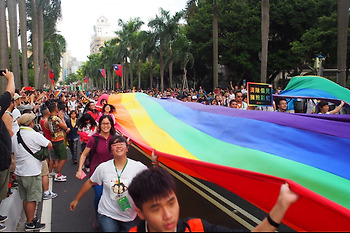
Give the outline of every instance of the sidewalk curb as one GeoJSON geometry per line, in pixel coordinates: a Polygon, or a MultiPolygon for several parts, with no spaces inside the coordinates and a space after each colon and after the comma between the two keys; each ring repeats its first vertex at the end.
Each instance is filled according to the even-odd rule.
{"type": "Polygon", "coordinates": [[[1,202],[0,207],[0,214],[8,217],[8,219],[5,223],[1,224],[6,226],[6,228],[5,232],[13,232],[17,231],[17,227],[20,221],[23,210],[23,205],[19,195],[19,191],[16,189],[11,189],[12,193],[12,195],[1,202]]]}

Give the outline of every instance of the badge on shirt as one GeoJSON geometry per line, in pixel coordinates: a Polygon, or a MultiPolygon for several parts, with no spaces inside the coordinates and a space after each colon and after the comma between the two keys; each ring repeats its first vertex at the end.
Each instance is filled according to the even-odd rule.
{"type": "Polygon", "coordinates": [[[131,205],[127,197],[126,196],[122,197],[122,198],[118,200],[118,204],[122,210],[123,212],[129,209],[131,209],[131,205]]]}

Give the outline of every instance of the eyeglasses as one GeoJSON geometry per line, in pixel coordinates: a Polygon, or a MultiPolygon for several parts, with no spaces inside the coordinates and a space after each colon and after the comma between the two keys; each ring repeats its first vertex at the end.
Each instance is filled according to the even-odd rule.
{"type": "Polygon", "coordinates": [[[121,146],[119,147],[125,147],[126,145],[126,143],[124,142],[120,142],[122,143],[114,143],[110,146],[115,147],[121,146]]]}
{"type": "Polygon", "coordinates": [[[243,96],[237,96],[237,98],[243,98],[243,96]]]}

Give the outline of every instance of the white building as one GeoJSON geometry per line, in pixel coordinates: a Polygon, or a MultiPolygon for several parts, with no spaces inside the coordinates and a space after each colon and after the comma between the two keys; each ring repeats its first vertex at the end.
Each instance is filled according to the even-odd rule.
{"type": "Polygon", "coordinates": [[[96,23],[94,27],[94,34],[91,39],[90,50],[90,54],[96,54],[100,53],[99,49],[103,46],[105,42],[110,40],[116,37],[116,36],[111,27],[111,25],[109,21],[106,17],[102,16],[98,18],[96,23]]]}

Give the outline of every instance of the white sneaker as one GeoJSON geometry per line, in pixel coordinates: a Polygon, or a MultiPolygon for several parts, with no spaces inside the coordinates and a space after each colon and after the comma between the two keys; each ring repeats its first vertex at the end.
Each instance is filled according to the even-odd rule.
{"type": "Polygon", "coordinates": [[[54,193],[50,191],[50,195],[49,193],[48,195],[44,193],[43,198],[43,200],[48,200],[56,198],[58,195],[57,193],[54,193]]]}
{"type": "Polygon", "coordinates": [[[49,177],[51,178],[55,178],[57,174],[55,172],[51,172],[50,174],[49,172],[49,177]]]}
{"type": "Polygon", "coordinates": [[[59,182],[66,182],[66,178],[63,177],[65,176],[60,175],[62,176],[58,176],[56,175],[54,179],[54,181],[59,182]]]}

